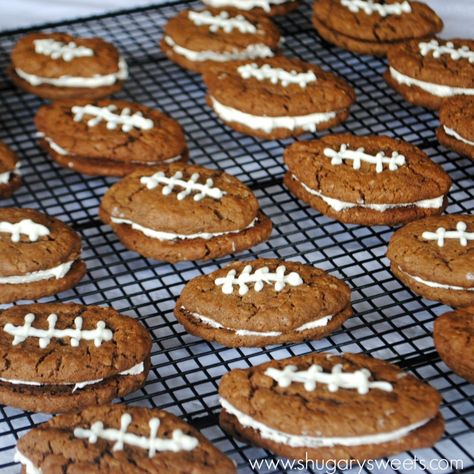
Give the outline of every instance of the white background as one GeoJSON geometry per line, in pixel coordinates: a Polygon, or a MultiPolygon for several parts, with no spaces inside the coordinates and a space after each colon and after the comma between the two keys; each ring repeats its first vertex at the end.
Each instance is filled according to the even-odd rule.
{"type": "MultiPolygon", "coordinates": [[[[159,1],[141,0],[0,0],[1,11],[0,18],[0,29],[10,29],[53,21],[102,13],[106,11],[160,3],[159,1]]],[[[474,34],[474,0],[425,0],[443,19],[445,23],[445,28],[441,36],[448,37],[460,36],[466,38],[472,38],[474,34]]]]}

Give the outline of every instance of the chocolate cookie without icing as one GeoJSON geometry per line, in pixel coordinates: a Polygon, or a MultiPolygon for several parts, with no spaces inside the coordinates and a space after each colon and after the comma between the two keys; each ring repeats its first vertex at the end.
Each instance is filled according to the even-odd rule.
{"type": "Polygon", "coordinates": [[[279,15],[284,15],[298,8],[299,4],[299,0],[202,0],[205,5],[219,9],[228,8],[233,8],[244,11],[251,11],[260,14],[264,14],[272,16],[279,15]]]}
{"type": "Polygon", "coordinates": [[[233,60],[245,60],[259,58],[272,57],[279,44],[280,34],[276,26],[270,19],[263,15],[231,9],[221,10],[209,8],[202,10],[184,10],[174,17],[165,25],[163,36],[160,42],[160,47],[170,60],[185,68],[198,72],[204,71],[213,64],[233,60]]]}
{"type": "Polygon", "coordinates": [[[474,40],[462,39],[445,40],[441,39],[433,39],[429,41],[422,41],[414,40],[401,45],[390,48],[388,55],[389,69],[385,72],[384,77],[388,84],[400,93],[408,102],[433,109],[439,109],[446,99],[455,96],[474,96],[474,40]]]}
{"type": "Polygon", "coordinates": [[[416,147],[405,142],[384,136],[369,136],[359,137],[348,134],[326,136],[319,140],[294,143],[285,150],[285,162],[289,169],[284,178],[284,183],[293,194],[322,213],[341,222],[365,225],[393,225],[417,219],[429,215],[440,214],[447,205],[447,194],[451,185],[451,180],[441,167],[430,160],[426,154],[416,147]]]}
{"type": "Polygon", "coordinates": [[[350,289],[345,283],[317,268],[299,263],[272,259],[259,259],[253,261],[235,262],[208,275],[197,277],[186,284],[176,304],[175,315],[188,332],[209,341],[216,341],[228,347],[251,347],[294,342],[321,338],[336,330],[351,316],[350,289]]]}
{"type": "Polygon", "coordinates": [[[12,64],[8,71],[11,79],[14,84],[25,91],[47,99],[84,98],[93,99],[107,96],[122,89],[124,80],[128,77],[127,65],[124,59],[119,53],[115,46],[99,38],[77,38],[65,33],[32,33],[21,38],[15,46],[11,54],[12,64]]]}
{"type": "Polygon", "coordinates": [[[439,142],[443,145],[457,152],[474,160],[474,97],[457,96],[446,100],[441,107],[439,113],[440,125],[437,131],[437,137],[439,142]]]}
{"type": "Polygon", "coordinates": [[[0,303],[8,303],[23,299],[34,299],[58,293],[76,285],[86,273],[86,267],[80,256],[81,248],[81,241],[79,235],[68,226],[59,220],[32,209],[4,208],[0,210],[0,303]]]}
{"type": "Polygon", "coordinates": [[[234,463],[209,442],[200,432],[175,416],[162,410],[116,404],[87,408],[77,414],[60,415],[38,426],[18,440],[15,460],[22,463],[23,472],[49,474],[69,471],[108,474],[160,474],[164,473],[175,474],[235,474],[236,470],[234,463]]]}
{"type": "Polygon", "coordinates": [[[99,215],[103,222],[110,225],[124,246],[146,257],[171,262],[214,258],[247,249],[268,239],[272,228],[271,222],[260,209],[258,202],[251,190],[236,178],[223,172],[190,165],[172,164],[145,170],[139,170],[129,175],[109,189],[102,200],[99,215]]]}
{"type": "Polygon", "coordinates": [[[77,411],[87,406],[104,404],[134,391],[141,387],[146,379],[150,364],[151,339],[144,327],[132,318],[121,315],[111,308],[70,304],[51,303],[15,306],[0,313],[0,358],[3,362],[0,368],[0,403],[25,410],[55,413],[77,411]]]}
{"type": "Polygon", "coordinates": [[[21,186],[22,180],[19,170],[20,164],[14,152],[6,145],[2,142],[0,142],[0,199],[7,198],[9,197],[21,186]]]}
{"type": "Polygon", "coordinates": [[[273,58],[261,59],[253,61],[240,61],[230,62],[211,68],[203,74],[203,79],[208,89],[207,102],[221,120],[234,129],[242,133],[266,139],[286,138],[308,132],[327,129],[340,123],[348,117],[350,107],[355,100],[355,93],[351,86],[342,79],[322,70],[318,66],[295,59],[278,56],[273,58]]]}
{"type": "Polygon", "coordinates": [[[160,111],[136,103],[119,100],[103,100],[92,102],[85,100],[69,100],[41,106],[36,115],[35,123],[41,137],[40,146],[60,165],[88,175],[117,176],[124,176],[138,169],[171,162],[184,161],[188,160],[188,152],[183,131],[178,123],[160,111]]]}
{"type": "Polygon", "coordinates": [[[442,21],[429,6],[421,2],[402,0],[375,1],[369,0],[315,0],[313,8],[313,25],[321,36],[329,42],[341,47],[357,53],[385,56],[390,47],[413,39],[426,39],[438,33],[443,27],[442,21]]]}
{"type": "Polygon", "coordinates": [[[220,423],[224,430],[233,435],[270,450],[279,455],[295,459],[332,460],[362,460],[388,456],[407,450],[431,446],[442,436],[444,424],[440,409],[441,397],[433,388],[389,363],[359,354],[343,354],[313,353],[307,355],[270,362],[246,369],[235,369],[224,375],[219,386],[222,409],[220,416],[220,423]]]}
{"type": "Polygon", "coordinates": [[[447,313],[435,319],[433,333],[436,349],[443,360],[452,370],[470,382],[474,384],[474,306],[470,306],[459,310],[447,313]]]}
{"type": "Polygon", "coordinates": [[[442,216],[433,216],[413,222],[396,231],[393,235],[388,246],[387,256],[391,263],[391,269],[395,276],[416,293],[433,300],[456,307],[474,305],[474,215],[453,214],[442,216]]]}

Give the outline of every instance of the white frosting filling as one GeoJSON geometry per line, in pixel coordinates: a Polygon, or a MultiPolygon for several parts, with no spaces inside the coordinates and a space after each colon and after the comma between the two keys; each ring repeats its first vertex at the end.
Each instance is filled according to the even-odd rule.
{"type": "Polygon", "coordinates": [[[425,419],[413,424],[406,426],[394,431],[354,437],[319,437],[304,435],[296,435],[276,430],[258,421],[237,409],[221,396],[220,401],[223,408],[230,414],[237,417],[239,424],[258,431],[263,438],[271,440],[275,442],[293,447],[306,447],[310,448],[331,447],[339,445],[346,446],[357,446],[369,444],[378,444],[398,440],[406,436],[413,431],[427,424],[431,419],[425,419]]]}
{"type": "Polygon", "coordinates": [[[336,112],[316,113],[300,116],[277,116],[273,117],[267,116],[255,116],[224,105],[211,96],[212,106],[217,115],[223,120],[227,122],[236,122],[252,129],[259,130],[269,133],[274,129],[281,128],[292,130],[300,128],[306,131],[315,133],[317,124],[326,122],[336,117],[336,112]]]}
{"type": "Polygon", "coordinates": [[[116,224],[123,224],[130,225],[133,229],[141,232],[147,237],[156,239],[170,241],[168,240],[189,239],[195,239],[199,238],[207,240],[224,235],[239,233],[256,225],[258,220],[256,217],[246,228],[231,231],[211,233],[180,234],[179,234],[154,230],[143,226],[127,219],[114,217],[111,217],[112,222],[116,224]]]}
{"type": "Polygon", "coordinates": [[[19,169],[21,165],[20,166],[20,162],[18,162],[13,170],[10,170],[0,173],[0,184],[8,184],[13,176],[21,175],[20,174],[19,169]]]}
{"type": "MultiPolygon", "coordinates": [[[[272,337],[276,337],[281,335],[284,333],[277,331],[261,332],[242,329],[237,329],[226,327],[211,318],[202,315],[197,313],[187,311],[185,307],[180,307],[194,318],[215,329],[223,329],[234,333],[239,336],[249,336],[272,337]]],[[[301,332],[318,327],[323,327],[327,325],[334,315],[329,315],[304,324],[293,331],[301,332]]]]}
{"type": "Polygon", "coordinates": [[[268,13],[273,5],[280,5],[292,2],[296,0],[202,0],[205,4],[215,8],[232,7],[237,9],[246,11],[250,10],[254,8],[261,8],[268,13]]]}
{"type": "Polygon", "coordinates": [[[36,282],[38,281],[52,279],[52,278],[59,279],[63,278],[69,271],[74,262],[75,261],[70,261],[49,269],[32,272],[17,276],[6,276],[0,277],[0,284],[24,284],[36,282]]]}
{"type": "Polygon", "coordinates": [[[465,287],[449,285],[439,283],[425,280],[417,276],[412,275],[406,272],[399,267],[398,267],[401,272],[405,275],[421,284],[434,288],[438,288],[457,291],[474,291],[474,287],[465,287]]]}
{"type": "Polygon", "coordinates": [[[24,455],[17,449],[14,456],[14,461],[22,464],[25,466],[26,474],[43,474],[43,471],[39,468],[35,466],[31,460],[24,455]]]}
{"type": "Polygon", "coordinates": [[[390,67],[390,73],[393,79],[400,84],[410,86],[415,86],[433,95],[440,97],[449,97],[457,95],[474,95],[474,88],[469,88],[455,87],[433,83],[422,81],[403,74],[392,67],[390,67]]]}
{"type": "Polygon", "coordinates": [[[209,61],[222,62],[234,60],[241,60],[261,58],[272,57],[274,54],[271,48],[264,44],[258,43],[248,45],[245,49],[239,49],[235,48],[232,52],[220,53],[210,50],[196,51],[185,48],[179,45],[169,36],[165,36],[164,41],[172,48],[175,53],[184,57],[188,60],[198,62],[209,61]]]}
{"type": "MultiPolygon", "coordinates": [[[[83,388],[88,385],[96,384],[101,382],[105,379],[99,379],[74,383],[47,384],[43,383],[29,381],[25,381],[16,379],[9,379],[0,377],[0,381],[17,385],[43,386],[56,385],[72,386],[72,393],[83,388]]],[[[142,362],[130,368],[117,374],[121,376],[134,375],[138,375],[144,371],[144,363],[142,362]]]]}
{"type": "Polygon", "coordinates": [[[91,77],[67,76],[67,75],[54,78],[43,77],[27,73],[19,68],[15,69],[16,74],[21,78],[33,86],[48,85],[56,87],[87,88],[95,88],[112,85],[119,81],[127,79],[128,75],[127,65],[124,58],[120,56],[119,60],[117,72],[104,75],[95,75],[91,77]]]}
{"type": "Polygon", "coordinates": [[[294,175],[291,178],[298,182],[307,192],[320,198],[337,212],[357,207],[358,208],[364,208],[374,210],[378,212],[383,212],[390,209],[393,209],[413,206],[421,208],[439,208],[442,206],[444,199],[444,195],[436,198],[417,201],[410,203],[386,204],[367,204],[363,202],[357,203],[346,202],[323,195],[322,193],[309,187],[294,175]]]}
{"type": "Polygon", "coordinates": [[[471,146],[474,146],[474,141],[467,140],[467,139],[463,137],[458,133],[454,130],[450,128],[445,125],[443,125],[443,128],[446,134],[451,136],[462,142],[467,144],[471,146]]]}

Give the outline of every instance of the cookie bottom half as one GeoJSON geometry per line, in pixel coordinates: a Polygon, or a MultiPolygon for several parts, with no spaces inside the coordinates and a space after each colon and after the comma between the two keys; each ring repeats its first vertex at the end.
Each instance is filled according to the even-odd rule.
{"type": "Polygon", "coordinates": [[[292,174],[288,172],[284,177],[284,184],[294,196],[308,204],[319,212],[340,222],[351,224],[366,225],[393,225],[410,222],[428,216],[441,214],[448,204],[446,196],[444,199],[442,206],[438,208],[424,208],[413,206],[399,207],[388,209],[383,212],[367,208],[355,207],[347,209],[338,212],[321,198],[306,191],[299,182],[292,178],[292,174]]]}
{"type": "Polygon", "coordinates": [[[316,327],[302,331],[292,331],[276,336],[244,335],[237,334],[235,330],[231,330],[224,328],[214,328],[209,326],[190,315],[189,312],[182,308],[178,300],[175,310],[175,315],[179,322],[183,325],[187,332],[211,342],[217,342],[227,347],[262,347],[268,345],[301,342],[307,340],[314,340],[322,338],[335,331],[353,314],[352,309],[350,305],[343,310],[332,317],[325,326],[316,327]]]}
{"type": "Polygon", "coordinates": [[[0,303],[10,303],[18,300],[29,299],[37,299],[45,296],[49,296],[69,289],[73,287],[83,278],[86,273],[86,264],[81,260],[76,260],[71,267],[67,274],[62,278],[58,279],[52,278],[24,284],[0,284],[0,303]]]}
{"type": "Polygon", "coordinates": [[[167,262],[174,262],[190,260],[202,260],[215,258],[245,250],[265,241],[269,238],[272,230],[271,220],[260,210],[257,215],[257,220],[255,225],[239,232],[231,233],[207,239],[199,238],[189,239],[161,240],[148,237],[140,231],[134,230],[129,224],[115,224],[110,222],[110,217],[101,209],[99,214],[102,221],[111,225],[112,229],[125,247],[138,253],[144,257],[167,262]]]}
{"type": "Polygon", "coordinates": [[[222,409],[220,415],[220,425],[228,434],[270,450],[278,455],[294,459],[309,459],[322,461],[355,460],[360,461],[393,455],[408,450],[430,447],[436,443],[444,432],[444,420],[440,414],[421,427],[412,431],[407,435],[395,441],[355,446],[348,446],[336,445],[332,447],[322,447],[318,448],[306,447],[294,447],[263,438],[257,430],[241,425],[237,418],[222,409]]]}
{"type": "Polygon", "coordinates": [[[436,134],[439,143],[452,150],[462,155],[474,160],[474,146],[468,144],[448,135],[441,126],[437,129],[436,134]]]}

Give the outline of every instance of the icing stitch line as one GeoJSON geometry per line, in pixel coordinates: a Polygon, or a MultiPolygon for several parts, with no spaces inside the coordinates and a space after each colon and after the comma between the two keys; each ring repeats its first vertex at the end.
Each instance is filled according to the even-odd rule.
{"type": "Polygon", "coordinates": [[[267,80],[273,84],[277,84],[280,82],[283,87],[285,87],[291,84],[298,84],[302,89],[306,87],[308,83],[316,82],[317,78],[313,71],[309,70],[307,72],[297,73],[295,70],[287,71],[281,68],[275,68],[268,64],[260,66],[254,63],[246,64],[238,67],[237,71],[243,79],[256,78],[258,81],[267,80]]]}
{"type": "Polygon", "coordinates": [[[463,137],[458,133],[454,130],[450,128],[445,125],[443,125],[443,128],[446,134],[451,136],[458,140],[467,144],[471,146],[474,146],[474,141],[467,140],[467,139],[463,137]]]}
{"type": "Polygon", "coordinates": [[[145,185],[149,190],[153,190],[159,185],[163,185],[162,194],[165,196],[169,196],[176,187],[183,188],[183,190],[177,193],[176,197],[179,201],[184,199],[192,193],[196,193],[193,197],[193,201],[199,201],[206,197],[209,197],[216,200],[220,200],[226,193],[217,187],[213,187],[214,183],[212,178],[207,178],[205,184],[197,183],[200,177],[200,173],[193,173],[190,178],[186,181],[183,180],[183,174],[181,171],[177,171],[172,177],[167,177],[164,172],[160,171],[150,176],[145,176],[140,178],[140,183],[145,185]]]}
{"type": "MultiPolygon", "coordinates": [[[[182,311],[212,328],[216,329],[220,329],[232,332],[239,336],[247,337],[251,336],[264,337],[277,337],[282,335],[283,333],[279,331],[273,331],[263,332],[250,330],[230,328],[222,325],[211,318],[187,310],[183,307],[180,307],[182,311]]],[[[333,315],[328,315],[309,322],[302,325],[289,332],[302,332],[319,327],[327,326],[329,322],[333,317],[333,315]]]]}
{"type": "Polygon", "coordinates": [[[438,59],[444,54],[449,55],[452,60],[468,59],[469,63],[474,63],[474,52],[466,45],[456,48],[453,43],[449,41],[444,45],[440,45],[438,41],[433,39],[429,42],[420,42],[419,45],[420,55],[425,56],[431,52],[434,59],[438,59]]]}
{"type": "Polygon", "coordinates": [[[169,36],[165,36],[164,39],[165,43],[171,47],[175,53],[186,58],[187,60],[197,62],[209,61],[220,62],[224,62],[232,60],[250,60],[260,58],[273,57],[274,53],[271,48],[264,44],[260,43],[251,44],[243,49],[234,48],[231,52],[224,53],[220,53],[210,50],[206,50],[196,51],[185,48],[179,45],[169,36]]]}
{"type": "Polygon", "coordinates": [[[0,185],[3,184],[7,184],[9,183],[12,176],[17,176],[21,175],[19,169],[22,163],[18,162],[17,162],[14,169],[3,172],[0,173],[0,185]]]}
{"type": "Polygon", "coordinates": [[[105,107],[99,107],[90,104],[83,106],[72,106],[71,111],[74,115],[74,122],[81,122],[86,115],[93,116],[86,122],[88,127],[94,127],[105,120],[107,130],[115,130],[120,124],[122,132],[129,132],[134,128],[141,130],[149,130],[153,128],[154,124],[152,120],[144,117],[141,111],[137,111],[132,116],[130,108],[126,107],[119,112],[117,106],[112,104],[105,107]]]}
{"type": "Polygon", "coordinates": [[[397,151],[393,151],[391,156],[386,156],[384,152],[381,151],[375,155],[366,154],[364,148],[359,148],[356,150],[350,150],[346,144],[341,144],[339,151],[328,148],[324,148],[324,155],[331,158],[331,165],[341,165],[346,160],[352,161],[353,169],[358,170],[361,168],[361,162],[365,162],[376,165],[376,172],[380,173],[384,171],[384,164],[388,164],[388,169],[391,171],[396,171],[401,166],[406,164],[405,156],[401,155],[397,151]]]}
{"type": "Polygon", "coordinates": [[[63,278],[69,271],[71,267],[75,261],[71,261],[59,265],[55,267],[45,270],[41,270],[25,274],[25,275],[0,277],[0,284],[24,284],[44,280],[53,279],[51,278],[59,279],[63,278]]]}
{"type": "Polygon", "coordinates": [[[24,316],[24,322],[23,326],[16,326],[10,323],[5,324],[4,331],[8,334],[14,336],[12,345],[15,346],[23,342],[28,338],[38,338],[38,344],[40,348],[45,349],[50,343],[52,338],[62,339],[66,338],[70,338],[70,345],[73,347],[78,347],[81,340],[94,341],[95,347],[100,347],[103,341],[111,341],[113,337],[113,332],[107,328],[104,321],[98,321],[94,330],[82,330],[83,320],[82,316],[74,318],[74,328],[58,329],[56,327],[58,316],[53,313],[47,317],[48,329],[40,329],[32,327],[35,317],[34,313],[29,313],[24,316]]]}
{"type": "Polygon", "coordinates": [[[474,287],[465,287],[449,285],[439,283],[425,280],[417,276],[412,275],[406,272],[400,267],[397,268],[405,275],[419,283],[429,287],[449,290],[460,291],[474,291],[474,287]]]}
{"type": "Polygon", "coordinates": [[[4,222],[6,221],[0,222],[0,233],[10,233],[12,242],[16,243],[20,242],[21,234],[26,235],[30,242],[35,242],[41,237],[49,235],[50,233],[49,229],[45,226],[34,222],[30,219],[23,219],[16,223],[4,222]]]}
{"type": "Polygon", "coordinates": [[[204,0],[204,3],[210,6],[215,8],[232,7],[242,10],[246,11],[250,10],[254,8],[262,8],[266,12],[270,12],[271,6],[276,5],[281,5],[287,3],[291,3],[297,0],[204,0]]]}
{"type": "Polygon", "coordinates": [[[445,239],[458,239],[461,246],[467,246],[469,240],[474,241],[474,232],[466,232],[467,228],[467,224],[461,221],[456,224],[456,231],[448,231],[443,227],[438,228],[435,232],[426,231],[422,233],[422,238],[426,240],[436,240],[439,247],[443,247],[445,243],[445,239]]]}
{"type": "Polygon", "coordinates": [[[386,4],[376,3],[372,0],[341,0],[341,4],[347,8],[353,13],[358,13],[361,9],[365,14],[370,15],[376,13],[383,17],[390,15],[395,15],[399,16],[405,13],[411,13],[412,9],[408,1],[399,2],[390,4],[386,4]]]}
{"type": "Polygon", "coordinates": [[[171,438],[166,439],[157,437],[160,424],[160,418],[150,418],[149,423],[150,433],[148,437],[137,435],[133,433],[127,432],[128,428],[132,421],[132,416],[125,412],[121,417],[119,430],[111,428],[104,428],[103,421],[97,421],[91,424],[89,429],[85,429],[80,427],[76,427],[73,432],[75,437],[81,439],[87,439],[89,443],[94,444],[100,439],[114,443],[111,451],[123,451],[125,444],[148,451],[149,458],[151,458],[158,452],[169,451],[173,452],[186,451],[191,451],[197,447],[199,443],[197,438],[188,435],[184,433],[179,428],[172,431],[171,438]]]}
{"type": "Polygon", "coordinates": [[[243,16],[239,14],[231,18],[227,11],[222,11],[217,15],[212,15],[212,13],[208,11],[196,12],[198,11],[189,11],[188,18],[197,26],[209,26],[209,30],[212,32],[217,32],[220,28],[226,33],[231,33],[234,29],[238,29],[242,33],[256,34],[257,30],[256,26],[249,21],[243,16]]]}
{"type": "Polygon", "coordinates": [[[320,192],[309,187],[294,175],[291,175],[291,178],[296,181],[309,193],[318,197],[328,204],[333,209],[338,212],[348,209],[357,208],[365,208],[380,212],[385,212],[386,210],[413,206],[423,208],[439,208],[442,206],[444,199],[444,195],[431,199],[422,200],[411,203],[384,204],[351,203],[326,196],[320,192]]]}
{"type": "Polygon", "coordinates": [[[394,431],[355,437],[317,437],[305,435],[296,435],[276,430],[258,421],[237,409],[225,399],[221,397],[220,402],[223,409],[230,414],[236,417],[240,425],[244,427],[248,427],[259,432],[263,438],[271,440],[275,442],[293,447],[306,447],[310,448],[331,447],[340,445],[345,446],[357,446],[369,444],[378,444],[398,440],[406,436],[411,432],[427,424],[432,419],[425,419],[413,424],[405,426],[394,431]]]}
{"type": "Polygon", "coordinates": [[[366,395],[370,389],[377,389],[389,392],[393,391],[393,387],[391,383],[383,381],[370,381],[371,373],[369,370],[364,368],[353,372],[342,372],[342,364],[337,364],[332,367],[331,373],[325,373],[320,365],[313,364],[306,370],[299,371],[297,366],[293,365],[286,366],[281,370],[270,367],[266,369],[264,374],[277,382],[278,386],[284,388],[288,387],[294,382],[303,383],[305,391],[314,391],[319,383],[327,385],[330,392],[337,392],[339,388],[348,389],[356,389],[359,395],[366,395]]]}
{"type": "Polygon", "coordinates": [[[69,63],[73,59],[80,57],[90,57],[94,56],[94,51],[90,48],[82,46],[79,46],[73,41],[66,43],[52,39],[38,39],[33,41],[36,54],[46,55],[54,59],[61,59],[69,63]]]}
{"type": "Polygon", "coordinates": [[[239,295],[242,296],[248,293],[249,289],[248,283],[254,283],[253,291],[258,292],[263,290],[265,283],[270,284],[274,283],[274,289],[277,293],[284,289],[287,284],[294,287],[303,284],[301,276],[296,272],[292,272],[286,275],[285,274],[287,268],[283,265],[278,266],[275,272],[272,273],[267,266],[256,269],[252,274],[252,265],[246,265],[236,279],[237,270],[231,269],[226,276],[215,279],[215,286],[222,286],[222,293],[227,294],[232,294],[234,285],[239,285],[239,295]]]}

